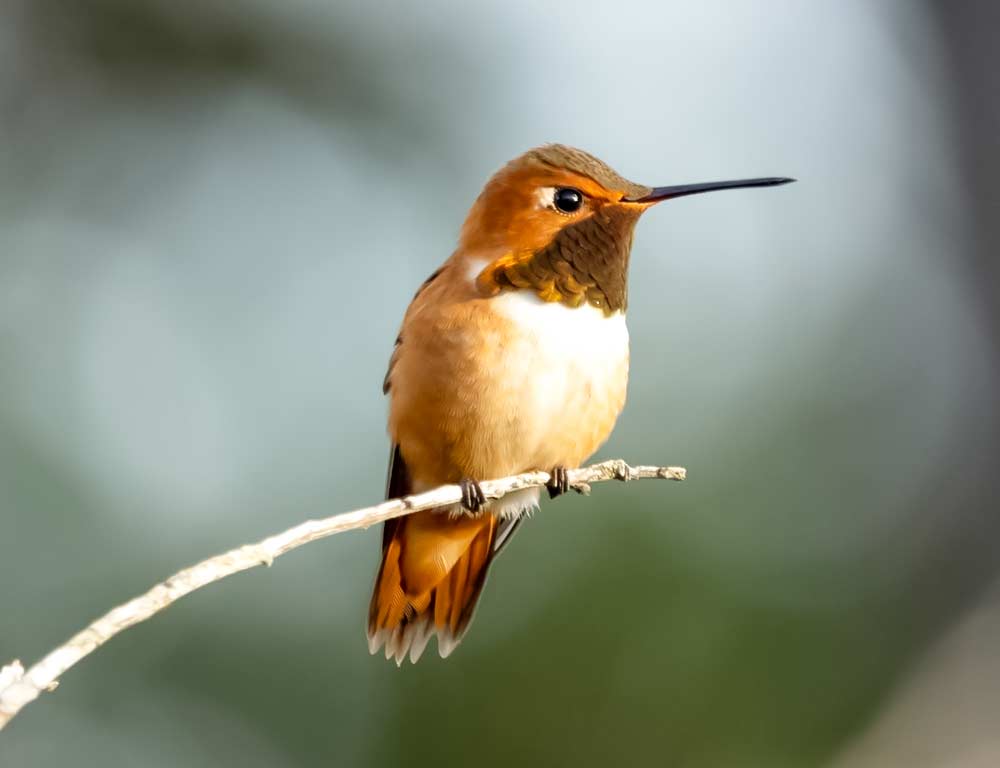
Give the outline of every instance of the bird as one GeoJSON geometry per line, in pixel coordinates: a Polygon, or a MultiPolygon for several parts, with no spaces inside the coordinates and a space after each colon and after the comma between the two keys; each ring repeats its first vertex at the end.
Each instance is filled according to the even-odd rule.
{"type": "Polygon", "coordinates": [[[634,228],[641,214],[660,201],[717,190],[781,185],[794,179],[774,177],[656,187],[634,184],[585,151],[558,143],[533,148],[503,166],[488,180],[462,225],[455,252],[422,283],[407,309],[389,361],[382,392],[389,397],[388,432],[392,441],[385,498],[398,498],[446,484],[461,485],[462,503],[397,518],[383,524],[381,557],[368,613],[367,633],[371,654],[383,647],[386,659],[418,661],[432,636],[442,659],[450,655],[468,630],[491,564],[539,502],[540,488],[521,489],[497,500],[486,500],[478,482],[540,469],[551,474],[547,494],[553,498],[568,490],[567,472],[589,458],[608,438],[625,403],[629,364],[629,338],[626,322],[629,263],[634,228]]]}

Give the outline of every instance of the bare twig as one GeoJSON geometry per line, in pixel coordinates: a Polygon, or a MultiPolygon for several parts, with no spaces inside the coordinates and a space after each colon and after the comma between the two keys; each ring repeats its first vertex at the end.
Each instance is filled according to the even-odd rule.
{"type": "MultiPolygon", "coordinates": [[[[180,598],[211,583],[256,566],[271,565],[275,558],[307,543],[346,531],[367,528],[372,525],[415,512],[460,503],[462,495],[459,485],[445,485],[427,492],[318,520],[310,520],[278,534],[207,559],[178,572],[145,593],[111,610],[25,671],[18,660],[0,669],[0,730],[22,709],[45,691],[54,690],[64,672],[120,632],[158,613],[180,598]]],[[[595,482],[652,478],[683,480],[687,474],[683,467],[630,466],[622,460],[611,460],[567,472],[570,486],[583,493],[589,492],[589,485],[595,482]]],[[[517,490],[545,485],[551,477],[548,473],[539,471],[481,483],[486,498],[495,499],[517,490]]]]}

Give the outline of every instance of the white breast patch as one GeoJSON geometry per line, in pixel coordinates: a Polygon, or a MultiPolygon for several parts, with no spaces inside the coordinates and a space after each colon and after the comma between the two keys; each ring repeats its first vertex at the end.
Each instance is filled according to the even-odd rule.
{"type": "MultiPolygon", "coordinates": [[[[629,339],[625,316],[619,311],[607,317],[602,310],[588,304],[573,308],[560,303],[543,301],[530,289],[506,292],[491,300],[491,308],[514,323],[516,332],[497,356],[509,386],[517,390],[525,432],[521,438],[541,467],[556,466],[567,461],[552,439],[553,429],[562,428],[580,433],[580,444],[597,447],[586,434],[589,425],[605,422],[609,429],[624,401],[628,369],[629,339]]],[[[596,442],[602,442],[606,434],[602,434],[596,442]]]]}
{"type": "Polygon", "coordinates": [[[494,309],[516,323],[521,330],[535,338],[547,357],[551,356],[552,362],[581,367],[594,376],[599,377],[608,366],[617,370],[623,359],[627,357],[629,339],[625,316],[620,310],[607,317],[602,310],[589,304],[573,308],[560,303],[543,301],[531,290],[519,290],[501,294],[491,302],[494,309]]]}

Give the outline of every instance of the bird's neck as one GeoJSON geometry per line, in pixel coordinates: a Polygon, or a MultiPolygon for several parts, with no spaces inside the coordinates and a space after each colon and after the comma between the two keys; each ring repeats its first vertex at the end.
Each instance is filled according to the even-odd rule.
{"type": "Polygon", "coordinates": [[[559,231],[548,245],[534,252],[509,252],[488,264],[478,277],[477,284],[481,291],[490,294],[513,290],[532,290],[543,300],[577,307],[586,304],[602,309],[606,315],[625,311],[627,304],[627,279],[632,237],[636,216],[617,208],[598,210],[590,217],[559,231]]]}

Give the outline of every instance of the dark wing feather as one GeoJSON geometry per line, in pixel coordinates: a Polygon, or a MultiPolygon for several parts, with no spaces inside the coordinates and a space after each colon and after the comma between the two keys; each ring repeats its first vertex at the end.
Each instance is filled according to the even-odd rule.
{"type": "Polygon", "coordinates": [[[401,335],[396,339],[383,381],[382,388],[383,395],[388,394],[391,388],[391,376],[396,363],[397,357],[402,341],[401,335]]]}
{"type": "MultiPolygon", "coordinates": [[[[386,488],[386,499],[400,498],[412,493],[412,482],[407,468],[401,454],[399,445],[395,444],[391,447],[386,488]]],[[[391,389],[391,378],[403,340],[401,334],[397,336],[384,379],[382,388],[383,394],[388,394],[391,389]]],[[[385,522],[383,528],[383,551],[392,537],[398,523],[397,519],[385,522]]],[[[415,294],[414,299],[431,283],[441,274],[445,267],[442,265],[431,274],[422,284],[415,294]]]]}
{"type": "Polygon", "coordinates": [[[499,522],[495,536],[493,547],[493,557],[497,557],[512,538],[524,517],[524,514],[514,518],[505,518],[499,522]]]}
{"type": "Polygon", "coordinates": [[[401,455],[399,444],[395,444],[391,447],[387,476],[385,496],[386,500],[403,497],[412,493],[411,481],[407,467],[401,455]]]}
{"type": "MultiPolygon", "coordinates": [[[[410,494],[412,490],[409,473],[401,454],[399,444],[394,444],[391,449],[388,468],[385,499],[399,498],[410,494]]],[[[396,518],[385,522],[383,526],[383,533],[382,542],[383,552],[388,544],[392,539],[400,518],[396,518]]]]}

